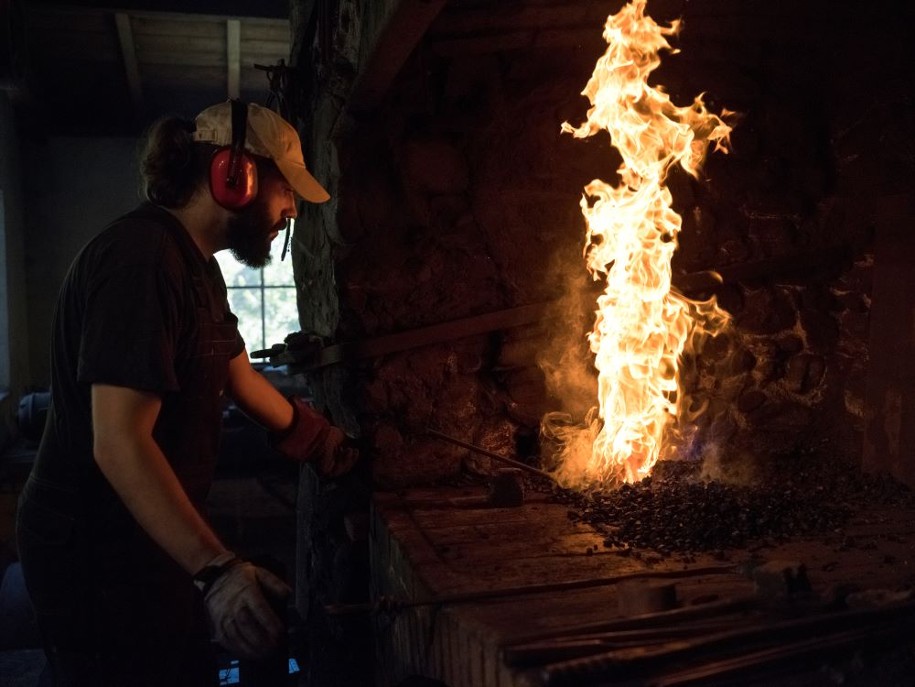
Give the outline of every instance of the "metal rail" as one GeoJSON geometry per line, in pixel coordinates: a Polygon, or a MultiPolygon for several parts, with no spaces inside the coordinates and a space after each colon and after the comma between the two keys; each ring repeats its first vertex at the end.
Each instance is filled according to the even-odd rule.
{"type": "Polygon", "coordinates": [[[513,467],[520,469],[548,480],[548,481],[558,484],[556,478],[546,472],[533,467],[521,462],[475,445],[450,436],[431,428],[427,428],[426,432],[430,435],[469,450],[502,462],[513,467]]]}

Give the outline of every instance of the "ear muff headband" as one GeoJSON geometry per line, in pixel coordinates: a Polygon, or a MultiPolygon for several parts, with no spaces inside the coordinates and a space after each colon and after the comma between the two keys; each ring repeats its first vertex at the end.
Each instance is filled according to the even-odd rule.
{"type": "Polygon", "coordinates": [[[232,99],[231,107],[232,142],[230,146],[220,148],[213,156],[210,169],[210,187],[213,198],[221,206],[231,210],[240,210],[253,201],[257,194],[257,175],[256,164],[244,150],[247,127],[247,105],[241,101],[232,99]]]}
{"type": "Polygon", "coordinates": [[[247,106],[234,98],[231,102],[231,111],[232,141],[228,166],[226,172],[226,185],[230,187],[236,187],[239,182],[241,160],[244,155],[244,148],[247,130],[247,106]]]}

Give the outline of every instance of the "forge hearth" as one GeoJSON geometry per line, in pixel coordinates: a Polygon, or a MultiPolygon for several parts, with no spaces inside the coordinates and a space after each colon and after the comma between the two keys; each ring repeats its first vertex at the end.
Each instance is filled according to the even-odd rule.
{"type": "MultiPolygon", "coordinates": [[[[869,495],[883,494],[883,503],[865,503],[845,494],[846,515],[818,520],[816,535],[751,538],[741,548],[704,546],[699,532],[692,546],[638,544],[658,523],[641,523],[635,536],[621,528],[608,539],[608,519],[588,517],[584,496],[573,500],[578,510],[570,511],[569,495],[534,487],[520,508],[487,507],[484,487],[471,485],[414,489],[375,496],[370,537],[378,684],[394,685],[412,675],[441,680],[450,687],[618,684],[692,684],[690,680],[705,679],[701,684],[771,684],[772,678],[791,685],[821,684],[826,673],[846,684],[865,686],[879,673],[882,685],[908,685],[915,665],[915,652],[909,640],[915,627],[915,503],[909,494],[872,485],[869,495]],[[652,598],[670,598],[672,585],[675,602],[653,606],[652,598]]],[[[690,506],[700,512],[721,501],[713,484],[706,499],[681,500],[689,491],[672,483],[660,490],[659,499],[677,503],[677,489],[688,521],[690,506]]],[[[670,508],[640,508],[643,485],[617,497],[621,510],[628,499],[637,518],[663,513],[674,519],[670,508]]],[[[830,502],[810,488],[808,514],[830,502]]],[[[688,526],[702,526],[702,519],[693,517],[688,526]]]]}
{"type": "MultiPolygon", "coordinates": [[[[703,92],[711,112],[737,111],[730,155],[710,155],[697,179],[674,170],[667,180],[682,227],[672,265],[674,285],[690,298],[716,297],[733,325],[683,364],[683,387],[704,411],[694,419],[679,468],[701,469],[700,481],[669,482],[663,472],[617,493],[559,494],[527,487],[521,508],[493,508],[487,501],[496,463],[429,435],[430,428],[540,468],[551,469],[551,438],[542,433],[544,416],[553,411],[581,419],[594,406],[596,378],[587,342],[601,285],[592,283],[583,266],[582,190],[592,179],[612,177],[620,161],[604,135],[581,142],[559,132],[562,122],[581,122],[588,105],[579,95],[603,50],[602,23],[625,3],[596,0],[443,0],[366,2],[295,3],[299,67],[317,77],[308,87],[313,169],[329,185],[334,202],[304,210],[312,231],[295,233],[293,253],[303,331],[326,346],[327,360],[294,360],[293,371],[307,372],[319,406],[360,439],[367,455],[365,483],[346,500],[347,485],[308,485],[339,506],[338,520],[324,521],[320,504],[303,516],[301,587],[328,604],[375,603],[382,595],[407,605],[373,615],[381,686],[416,673],[457,685],[522,684],[579,649],[557,648],[560,636],[620,631],[619,576],[676,575],[677,613],[710,613],[702,622],[741,631],[796,615],[811,622],[839,608],[855,586],[902,597],[913,586],[913,507],[886,474],[915,487],[912,326],[915,223],[910,7],[888,0],[867,6],[821,1],[649,0],[647,13],[663,24],[682,18],[684,28],[653,78],[680,104],[703,92]],[[355,559],[365,544],[347,524],[363,516],[371,493],[371,593],[340,593],[317,562],[355,559]],[[775,585],[748,576],[768,563],[794,581],[792,604],[717,608],[775,585]]],[[[745,636],[757,654],[728,658],[718,644],[694,670],[761,662],[767,650],[786,660],[785,650],[745,636]]],[[[855,638],[830,635],[824,646],[789,646],[807,660],[855,638]]],[[[681,625],[680,615],[663,617],[673,633],[712,632],[681,625]]],[[[668,672],[665,684],[685,684],[690,676],[668,672]]],[[[852,683],[856,675],[840,662],[832,665],[852,683]]]]}
{"type": "MultiPolygon", "coordinates": [[[[314,8],[321,31],[301,37],[300,51],[320,59],[319,80],[313,85],[315,170],[331,183],[336,204],[306,209],[322,231],[296,234],[293,247],[303,329],[354,354],[303,369],[312,377],[318,402],[370,447],[375,481],[385,489],[413,485],[460,474],[465,455],[425,435],[429,426],[504,454],[519,453],[518,445],[538,436],[546,412],[567,413],[579,421],[595,403],[595,373],[585,337],[592,327],[599,286],[591,283],[583,263],[584,224],[578,203],[584,187],[594,178],[613,179],[620,158],[604,136],[580,142],[559,130],[563,122],[580,122],[589,105],[579,95],[606,46],[600,32],[607,15],[621,7],[598,1],[480,0],[362,7],[349,1],[314,8]],[[415,343],[411,348],[365,350],[364,345],[500,313],[543,307],[540,319],[415,343]]],[[[807,449],[859,461],[867,423],[880,424],[879,407],[866,408],[872,306],[892,310],[892,298],[873,302],[875,223],[911,177],[911,166],[892,141],[903,144],[907,108],[894,109],[899,92],[874,75],[901,63],[884,23],[820,0],[785,9],[758,3],[688,3],[652,0],[646,12],[663,25],[682,18],[685,26],[652,79],[681,104],[704,92],[711,111],[736,110],[731,154],[709,156],[697,179],[675,169],[666,181],[683,224],[673,262],[673,283],[691,298],[716,297],[734,324],[683,369],[685,387],[707,410],[696,422],[693,446],[704,451],[727,445],[727,469],[737,473],[807,449]],[[822,40],[810,41],[807,27],[826,23],[822,40]],[[873,48],[867,61],[855,49],[863,43],[873,48]],[[871,122],[866,101],[883,114],[871,122]]]]}

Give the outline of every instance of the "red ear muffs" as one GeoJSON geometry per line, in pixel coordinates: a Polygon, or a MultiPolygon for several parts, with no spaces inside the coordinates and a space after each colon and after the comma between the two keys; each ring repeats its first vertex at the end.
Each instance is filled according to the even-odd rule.
{"type": "Polygon", "coordinates": [[[222,148],[215,153],[212,159],[210,169],[210,185],[211,193],[215,201],[224,208],[232,210],[239,210],[251,203],[257,195],[258,185],[256,165],[249,155],[242,153],[233,160],[233,148],[222,148]]]}
{"type": "Polygon", "coordinates": [[[217,203],[226,209],[239,210],[251,203],[257,195],[258,187],[257,169],[254,161],[244,150],[245,138],[247,126],[247,105],[237,100],[232,100],[232,145],[221,148],[215,152],[211,161],[209,181],[212,196],[217,203]]]}

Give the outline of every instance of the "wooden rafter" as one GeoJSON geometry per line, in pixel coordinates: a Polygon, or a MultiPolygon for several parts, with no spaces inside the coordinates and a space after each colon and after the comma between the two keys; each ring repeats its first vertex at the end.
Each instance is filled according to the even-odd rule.
{"type": "Polygon", "coordinates": [[[141,80],[130,16],[123,12],[115,12],[115,19],[116,28],[129,91],[135,110],[136,116],[141,116],[144,109],[144,103],[141,80]]]}
{"type": "Polygon", "coordinates": [[[355,111],[372,109],[378,106],[396,76],[427,30],[446,4],[447,0],[401,0],[368,58],[364,62],[362,71],[354,87],[349,100],[349,108],[355,111]]]}

